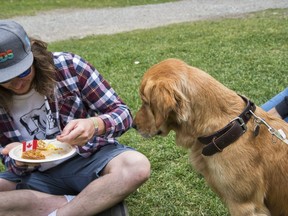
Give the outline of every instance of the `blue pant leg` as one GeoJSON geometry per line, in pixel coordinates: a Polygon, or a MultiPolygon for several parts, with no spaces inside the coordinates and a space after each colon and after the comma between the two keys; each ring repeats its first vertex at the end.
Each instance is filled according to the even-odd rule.
{"type": "MultiPolygon", "coordinates": [[[[268,101],[261,106],[261,108],[265,110],[266,111],[268,111],[274,107],[283,100],[285,96],[288,96],[288,86],[287,88],[283,90],[283,91],[276,95],[268,101]]],[[[287,116],[284,120],[287,122],[288,122],[288,118],[287,116]]]]}

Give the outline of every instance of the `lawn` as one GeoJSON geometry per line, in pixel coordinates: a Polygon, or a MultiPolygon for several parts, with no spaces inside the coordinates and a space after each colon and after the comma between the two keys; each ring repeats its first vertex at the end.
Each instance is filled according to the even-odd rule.
{"type": "MultiPolygon", "coordinates": [[[[148,30],[141,30],[113,35],[107,35],[88,37],[78,40],[73,40],[51,43],[48,48],[52,51],[70,51],[80,55],[91,63],[100,71],[122,98],[130,106],[133,116],[140,106],[138,89],[141,78],[146,70],[154,64],[167,58],[179,58],[194,66],[198,67],[206,71],[225,85],[239,93],[245,95],[257,104],[260,105],[287,86],[288,80],[288,9],[268,10],[239,17],[180,24],[148,30]]],[[[164,138],[159,137],[148,140],[141,138],[132,128],[120,138],[120,142],[136,148],[150,159],[152,167],[151,178],[136,192],[130,195],[127,199],[130,216],[223,216],[228,215],[227,210],[218,198],[207,186],[203,178],[195,172],[189,163],[187,152],[174,144],[174,133],[164,138]]]]}

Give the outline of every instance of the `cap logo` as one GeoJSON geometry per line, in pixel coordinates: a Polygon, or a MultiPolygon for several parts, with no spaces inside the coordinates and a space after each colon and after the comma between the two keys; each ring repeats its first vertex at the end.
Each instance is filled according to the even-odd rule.
{"type": "Polygon", "coordinates": [[[12,50],[8,50],[5,52],[1,52],[0,55],[0,63],[4,62],[10,59],[13,59],[14,58],[14,54],[13,54],[12,50]]]}

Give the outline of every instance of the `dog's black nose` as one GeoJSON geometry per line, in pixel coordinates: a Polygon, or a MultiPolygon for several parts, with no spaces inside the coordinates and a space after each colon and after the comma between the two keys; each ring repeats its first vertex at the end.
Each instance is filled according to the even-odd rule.
{"type": "Polygon", "coordinates": [[[133,123],[132,124],[132,128],[135,128],[133,129],[137,130],[137,125],[133,123]]]}

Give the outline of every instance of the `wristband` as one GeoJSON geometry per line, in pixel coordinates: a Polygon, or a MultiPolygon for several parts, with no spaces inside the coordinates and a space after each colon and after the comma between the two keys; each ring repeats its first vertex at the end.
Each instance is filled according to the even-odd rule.
{"type": "Polygon", "coordinates": [[[98,122],[96,118],[94,117],[92,117],[90,118],[94,125],[94,128],[97,129],[98,129],[98,122]]]}

